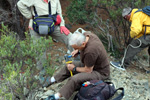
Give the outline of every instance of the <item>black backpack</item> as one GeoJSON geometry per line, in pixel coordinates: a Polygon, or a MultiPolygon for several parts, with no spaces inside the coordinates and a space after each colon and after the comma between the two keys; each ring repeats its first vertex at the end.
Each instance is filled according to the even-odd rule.
{"type": "Polygon", "coordinates": [[[49,15],[38,16],[37,12],[34,5],[33,8],[34,6],[34,11],[35,15],[33,21],[33,27],[34,31],[41,35],[46,35],[51,34],[54,30],[55,26],[54,22],[55,24],[57,13],[55,15],[51,15],[51,6],[50,1],[48,5],[49,11],[49,15]]]}
{"type": "MultiPolygon", "coordinates": [[[[147,6],[142,9],[139,9],[134,13],[141,12],[141,11],[146,14],[150,17],[150,6],[147,6]]],[[[145,26],[144,37],[145,40],[145,36],[146,28],[147,26],[150,27],[150,25],[144,25],[142,26],[145,26]]]]}
{"type": "Polygon", "coordinates": [[[77,94],[75,95],[74,100],[107,100],[113,97],[115,93],[119,90],[123,91],[118,95],[118,96],[111,100],[121,100],[123,98],[124,94],[124,88],[120,88],[116,89],[115,88],[114,84],[111,82],[104,82],[101,80],[92,80],[88,82],[90,83],[90,84],[82,86],[77,94]]]}

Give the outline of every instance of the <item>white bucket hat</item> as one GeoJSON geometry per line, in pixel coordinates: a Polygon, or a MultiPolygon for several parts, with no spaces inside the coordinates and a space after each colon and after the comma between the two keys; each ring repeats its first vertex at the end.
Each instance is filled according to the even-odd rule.
{"type": "Polygon", "coordinates": [[[132,9],[129,7],[125,8],[124,8],[122,12],[122,15],[123,17],[131,13],[132,9]]]}

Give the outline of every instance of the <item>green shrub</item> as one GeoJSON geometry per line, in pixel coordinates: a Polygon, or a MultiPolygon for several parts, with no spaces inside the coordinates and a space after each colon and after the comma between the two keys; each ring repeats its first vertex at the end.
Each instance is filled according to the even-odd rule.
{"type": "MultiPolygon", "coordinates": [[[[39,60],[40,56],[42,56],[44,51],[46,51],[52,45],[52,41],[51,38],[47,39],[43,37],[42,36],[39,40],[38,39],[36,44],[34,43],[33,42],[33,38],[29,38],[31,37],[29,36],[27,31],[26,33],[25,31],[26,39],[22,40],[19,39],[16,33],[13,32],[8,29],[7,26],[6,26],[2,24],[2,29],[0,29],[0,34],[1,32],[0,39],[0,73],[3,74],[4,79],[0,84],[0,98],[2,98],[6,100],[10,100],[16,96],[18,96],[21,100],[25,100],[26,96],[29,96],[24,94],[24,88],[28,88],[30,92],[29,94],[32,94],[33,91],[39,87],[41,87],[40,83],[39,85],[39,80],[35,79],[35,77],[34,77],[38,72],[38,70],[36,68],[37,64],[35,62],[39,60]],[[21,73],[24,72],[24,74],[21,73]]],[[[49,56],[47,60],[46,61],[42,61],[44,62],[44,66],[50,66],[50,55],[47,56],[49,56]]],[[[48,74],[53,74],[55,68],[49,67],[46,69],[52,72],[48,74]]]]}
{"type": "Polygon", "coordinates": [[[87,2],[90,0],[72,0],[71,4],[67,7],[67,17],[69,18],[70,22],[74,23],[85,24],[87,22],[91,22],[91,20],[93,17],[93,11],[91,10],[93,10],[92,6],[93,8],[93,5],[97,3],[96,1],[98,0],[92,0],[92,3],[87,2]]]}

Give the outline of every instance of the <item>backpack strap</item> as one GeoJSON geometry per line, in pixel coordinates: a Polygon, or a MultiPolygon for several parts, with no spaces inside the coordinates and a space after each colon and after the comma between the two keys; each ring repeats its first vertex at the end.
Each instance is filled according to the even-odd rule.
{"type": "Polygon", "coordinates": [[[150,16],[150,6],[147,6],[141,9],[139,9],[134,13],[141,11],[149,16],[150,16]]]}
{"type": "Polygon", "coordinates": [[[150,25],[142,25],[145,26],[144,36],[144,40],[146,37],[146,27],[150,27],[150,25]]]}
{"type": "Polygon", "coordinates": [[[115,98],[111,100],[121,100],[123,98],[124,94],[124,88],[118,88],[115,92],[115,94],[118,90],[122,90],[122,92],[115,98]]]}
{"type": "Polygon", "coordinates": [[[144,39],[147,37],[145,36],[146,34],[146,27],[148,26],[144,25],[142,26],[145,26],[144,37],[144,39]]]}
{"type": "MultiPolygon", "coordinates": [[[[104,82],[110,85],[115,88],[114,84],[111,82],[104,82]]],[[[111,91],[110,90],[111,90],[109,86],[109,96],[110,98],[111,96],[111,91]]]]}
{"type": "Polygon", "coordinates": [[[138,10],[134,12],[136,13],[144,10],[141,9],[138,9],[138,10]]]}
{"type": "Polygon", "coordinates": [[[33,6],[34,11],[35,15],[35,17],[39,17],[38,16],[35,6],[33,6]]]}
{"type": "MultiPolygon", "coordinates": [[[[48,6],[49,10],[49,17],[51,14],[51,5],[50,0],[48,4],[49,8],[48,6]]],[[[33,6],[34,11],[36,18],[38,16],[35,6],[33,6]]]]}
{"type": "MultiPolygon", "coordinates": [[[[121,100],[123,98],[124,94],[124,88],[121,87],[121,88],[116,89],[114,93],[114,94],[119,90],[123,91],[115,98],[111,100],[121,100]]],[[[105,82],[108,84],[112,84],[113,88],[114,86],[115,85],[111,82],[105,82]]]]}
{"type": "Polygon", "coordinates": [[[49,0],[49,15],[51,15],[51,4],[49,0]]]}

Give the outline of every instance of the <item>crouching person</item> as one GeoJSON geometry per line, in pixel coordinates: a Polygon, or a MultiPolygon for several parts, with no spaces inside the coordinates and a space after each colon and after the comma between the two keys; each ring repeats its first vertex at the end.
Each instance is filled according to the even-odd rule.
{"type": "Polygon", "coordinates": [[[57,100],[61,97],[63,96],[64,97],[68,100],[70,98],[74,91],[79,90],[82,85],[83,82],[93,80],[104,80],[108,78],[109,78],[110,73],[110,69],[109,62],[108,60],[106,51],[102,43],[98,37],[90,32],[85,32],[84,34],[78,33],[74,33],[69,40],[69,43],[74,49],[73,53],[72,51],[72,56],[76,56],[80,52],[81,61],[75,61],[71,64],[67,64],[65,68],[64,66],[59,73],[52,77],[48,79],[44,85],[44,86],[48,86],[53,83],[56,82],[60,82],[68,78],[69,78],[66,84],[61,88],[59,92],[46,98],[45,100],[57,100]],[[70,71],[74,72],[73,73],[73,75],[71,78],[70,71]]]}

